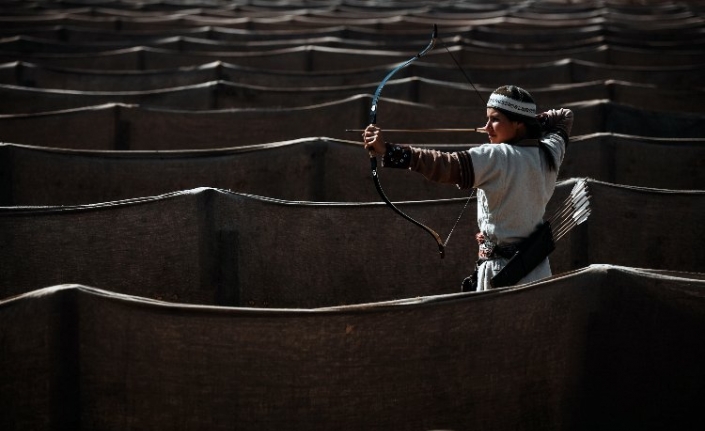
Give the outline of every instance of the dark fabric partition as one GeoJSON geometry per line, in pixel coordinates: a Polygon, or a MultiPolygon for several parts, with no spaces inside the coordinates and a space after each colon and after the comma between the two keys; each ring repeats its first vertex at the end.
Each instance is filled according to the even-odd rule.
{"type": "Polygon", "coordinates": [[[121,109],[120,119],[129,125],[129,140],[126,147],[133,150],[159,149],[163,150],[186,149],[204,149],[228,147],[272,142],[316,136],[350,137],[344,130],[351,127],[360,127],[367,123],[368,96],[356,96],[338,102],[305,107],[280,109],[272,108],[225,110],[197,112],[131,108],[121,109]]]}
{"type": "Polygon", "coordinates": [[[0,322],[0,331],[6,348],[0,351],[0,360],[16,372],[4,375],[0,400],[15,407],[0,419],[3,430],[51,428],[91,429],[231,429],[382,430],[455,429],[546,430],[699,429],[704,425],[700,409],[705,378],[701,363],[705,360],[703,282],[683,274],[666,275],[600,264],[551,281],[484,294],[450,295],[416,300],[316,310],[265,310],[171,305],[80,286],[51,287],[0,303],[0,322]],[[46,391],[42,380],[26,381],[23,375],[55,375],[60,380],[46,398],[35,397],[32,391],[46,391]],[[21,327],[29,329],[46,344],[32,344],[21,327]],[[41,322],[63,321],[63,332],[41,322]],[[17,360],[21,351],[27,359],[17,360]]]}
{"type": "MultiPolygon", "coordinates": [[[[21,34],[6,38],[0,39],[0,52],[15,52],[19,55],[51,53],[56,54],[88,53],[123,49],[139,45],[151,48],[200,53],[216,52],[228,52],[232,53],[293,48],[305,45],[350,49],[380,49],[406,52],[415,50],[428,43],[426,36],[419,33],[412,34],[406,39],[396,39],[374,41],[370,40],[305,33],[298,34],[291,32],[287,38],[276,38],[269,40],[248,41],[243,39],[239,40],[217,40],[195,37],[188,33],[183,37],[139,37],[133,41],[126,35],[122,38],[109,41],[96,42],[75,42],[57,41],[46,38],[21,34]]],[[[571,41],[558,40],[554,43],[557,48],[594,46],[601,41],[597,38],[587,38],[571,41]]],[[[470,39],[455,37],[444,33],[443,38],[452,38],[454,43],[464,46],[484,46],[470,39]]],[[[544,50],[552,47],[545,43],[534,48],[544,50]]]]}
{"type": "Polygon", "coordinates": [[[653,110],[644,110],[637,106],[622,105],[614,103],[604,103],[603,108],[603,117],[605,122],[603,131],[608,131],[620,134],[630,134],[644,136],[668,138],[672,137],[687,138],[704,137],[703,129],[705,118],[702,114],[685,112],[669,112],[653,110]]]}
{"type": "MultiPolygon", "coordinates": [[[[445,260],[440,258],[431,236],[397,216],[382,204],[349,203],[335,204],[279,201],[207,189],[199,189],[151,198],[78,207],[3,208],[0,212],[0,256],[5,263],[0,270],[0,283],[5,297],[52,284],[79,282],[134,295],[195,303],[307,308],[328,305],[361,303],[457,291],[463,278],[471,272],[477,250],[476,242],[475,200],[471,200],[449,243],[445,260]]],[[[550,260],[555,274],[597,263],[698,272],[705,257],[700,245],[705,235],[700,216],[705,209],[705,194],[701,191],[682,192],[628,187],[590,181],[593,212],[589,220],[561,240],[550,260]],[[678,229],[664,229],[664,220],[678,220],[678,229]]],[[[465,199],[401,204],[410,215],[431,226],[446,239],[465,203],[465,199]]],[[[573,186],[573,181],[560,183],[546,213],[553,214],[573,186]]]]}
{"type": "MultiPolygon", "coordinates": [[[[368,121],[371,95],[361,95],[331,103],[295,108],[241,109],[191,112],[141,108],[136,106],[108,105],[65,111],[27,115],[0,115],[0,141],[30,145],[83,149],[156,150],[207,149],[251,145],[319,136],[341,139],[356,139],[360,134],[345,133],[346,129],[365,127],[368,121]],[[111,127],[97,127],[93,120],[95,116],[112,119],[111,127]],[[112,140],[112,148],[103,146],[112,140]]],[[[634,107],[596,100],[564,105],[574,110],[576,119],[572,131],[573,135],[608,132],[638,136],[696,138],[703,137],[705,118],[702,114],[694,113],[649,111],[634,107]]],[[[484,125],[485,109],[478,99],[476,107],[439,107],[383,98],[379,105],[379,124],[387,128],[418,128],[426,124],[441,128],[476,127],[484,125]]],[[[481,133],[436,133],[430,138],[422,133],[412,133],[402,137],[405,143],[428,143],[431,138],[435,144],[467,143],[481,143],[485,139],[481,133]]]]}
{"type": "MultiPolygon", "coordinates": [[[[596,100],[608,101],[622,105],[635,106],[642,110],[703,113],[705,109],[700,101],[705,92],[696,89],[682,90],[667,90],[651,85],[623,81],[602,80],[569,84],[558,84],[542,87],[523,84],[523,88],[529,91],[538,105],[538,110],[545,110],[583,101],[596,100]]],[[[393,85],[385,85],[385,96],[393,98],[438,106],[476,106],[479,102],[472,86],[467,83],[451,83],[423,78],[413,78],[415,79],[399,82],[395,85],[400,89],[410,88],[403,92],[396,93],[393,85]]],[[[496,88],[476,83],[476,88],[486,97],[496,88]]]]}
{"type": "MultiPolygon", "coordinates": [[[[363,202],[379,201],[379,197],[372,183],[367,153],[363,151],[359,142],[334,140],[327,138],[308,139],[261,145],[198,151],[158,151],[144,152],[67,150],[6,144],[0,146],[0,206],[47,205],[77,205],[149,196],[198,187],[212,187],[294,201],[363,202]]],[[[559,174],[560,178],[585,177],[616,184],[677,190],[705,190],[705,173],[701,168],[705,162],[705,139],[663,139],[611,134],[593,134],[573,137],[559,174]]],[[[414,173],[383,168],[380,172],[384,189],[393,201],[432,200],[467,196],[466,192],[451,186],[433,183],[414,173]]],[[[448,151],[463,150],[468,146],[458,145],[436,147],[448,151]]]]}
{"type": "MultiPolygon", "coordinates": [[[[372,183],[368,155],[358,143],[321,138],[218,150],[159,152],[122,152],[80,151],[6,145],[0,145],[0,160],[5,161],[0,167],[0,206],[89,204],[130,198],[151,196],[174,191],[206,186],[294,201],[377,202],[379,197],[372,183]]],[[[431,200],[466,196],[467,192],[454,187],[430,182],[398,170],[385,170],[380,173],[385,189],[394,200],[431,200]]]]}
{"type": "MultiPolygon", "coordinates": [[[[468,207],[463,223],[459,223],[448,246],[446,258],[441,261],[433,238],[407,222],[401,222],[382,204],[323,204],[276,201],[208,189],[197,189],[158,197],[81,207],[3,208],[0,212],[0,257],[9,264],[0,266],[0,284],[3,297],[58,283],[79,282],[130,294],[181,302],[208,304],[305,307],[366,302],[432,293],[457,291],[472,264],[469,248],[474,222],[474,200],[468,207]],[[423,266],[435,286],[430,293],[428,283],[406,269],[413,262],[415,267],[423,266]],[[377,268],[365,268],[368,261],[389,257],[388,272],[380,275],[377,268]],[[344,258],[332,261],[331,256],[342,254],[344,258]],[[370,284],[363,289],[357,287],[361,282],[370,284]]],[[[465,203],[465,199],[400,205],[421,220],[427,220],[446,236],[465,203]]]]}
{"type": "Polygon", "coordinates": [[[49,66],[86,69],[127,70],[143,69],[144,59],[144,49],[138,47],[134,48],[130,48],[86,54],[79,53],[75,54],[23,54],[19,55],[13,52],[0,52],[0,62],[21,61],[44,64],[49,66]]]}
{"type": "MultiPolygon", "coordinates": [[[[57,89],[40,89],[29,87],[0,84],[0,114],[33,113],[70,109],[109,103],[137,104],[142,107],[192,111],[253,108],[302,107],[325,103],[332,103],[362,94],[373,94],[379,83],[329,87],[261,87],[223,81],[212,81],[193,85],[144,91],[69,91],[57,89]]],[[[539,103],[541,108],[556,107],[581,101],[599,99],[626,105],[636,106],[640,109],[676,112],[705,112],[705,107],[700,101],[705,95],[705,91],[689,90],[663,90],[650,86],[618,81],[595,81],[590,83],[558,85],[537,88],[531,87],[526,88],[539,103]]],[[[385,97],[437,106],[482,106],[484,98],[496,88],[478,85],[474,88],[467,83],[454,84],[417,77],[394,80],[385,85],[385,97]],[[485,95],[481,100],[475,92],[475,88],[485,95]]]]}
{"type": "MultiPolygon", "coordinates": [[[[313,87],[363,85],[379,82],[395,64],[373,67],[333,72],[302,72],[253,69],[226,63],[214,62],[172,69],[119,71],[70,69],[23,62],[9,62],[0,66],[0,82],[5,84],[84,91],[144,91],[172,87],[199,84],[207,81],[221,80],[266,87],[313,87]]],[[[617,66],[565,59],[553,62],[531,64],[520,70],[511,65],[487,66],[473,62],[462,67],[476,83],[492,88],[511,82],[520,83],[531,83],[532,87],[545,87],[558,84],[583,83],[595,81],[617,80],[635,83],[657,85],[661,90],[696,88],[700,86],[702,66],[698,63],[684,66],[617,66]]],[[[468,84],[460,71],[455,65],[426,63],[421,59],[394,75],[395,79],[414,77],[451,83],[468,84]]]]}
{"type": "MultiPolygon", "coordinates": [[[[702,190],[692,191],[679,191],[643,188],[611,184],[592,181],[590,185],[592,214],[587,222],[577,227],[551,257],[552,268],[562,271],[585,266],[594,263],[605,263],[645,268],[668,269],[699,272],[705,259],[705,252],[697,244],[705,238],[705,231],[700,220],[702,214],[705,194],[702,190]]],[[[573,181],[566,181],[555,192],[547,209],[547,214],[553,214],[557,205],[569,192],[567,185],[573,181]]]]}
{"type": "Polygon", "coordinates": [[[564,178],[575,177],[587,177],[610,183],[635,186],[677,190],[705,190],[705,173],[702,168],[705,164],[705,140],[701,138],[658,138],[611,134],[593,134],[573,137],[560,171],[560,176],[564,178]]]}
{"type": "Polygon", "coordinates": [[[574,82],[582,82],[600,79],[611,79],[653,84],[663,89],[673,88],[688,89],[701,87],[701,81],[699,74],[705,66],[704,60],[698,60],[688,65],[652,65],[648,64],[625,66],[620,66],[575,60],[570,60],[571,68],[571,75],[574,82]]]}
{"type": "MultiPolygon", "coordinates": [[[[501,24],[512,20],[492,19],[493,12],[483,12],[482,21],[460,26],[451,18],[459,16],[459,11],[435,14],[433,21],[441,24],[441,35],[445,38],[463,37],[463,41],[510,44],[528,40],[532,42],[580,41],[602,37],[606,42],[618,46],[647,47],[651,49],[669,48],[676,44],[692,44],[702,39],[701,24],[694,16],[687,20],[680,17],[676,20],[666,20],[664,15],[658,15],[658,22],[638,25],[604,22],[604,13],[593,9],[590,13],[594,17],[579,22],[577,26],[532,26],[524,27],[512,25],[510,31],[501,24]],[[602,14],[602,18],[594,16],[602,14]]],[[[288,31],[235,29],[226,27],[186,26],[179,28],[154,28],[135,31],[123,30],[119,32],[75,25],[58,27],[36,26],[24,26],[20,28],[0,28],[0,37],[12,37],[18,34],[61,42],[71,42],[79,44],[99,42],[115,43],[128,40],[137,45],[160,39],[179,36],[229,42],[246,43],[250,44],[308,37],[329,37],[360,41],[374,41],[381,44],[404,44],[411,40],[421,38],[422,32],[434,23],[426,20],[420,28],[372,29],[351,25],[292,29],[288,31]]],[[[368,19],[379,19],[383,13],[378,5],[368,13],[368,19]]],[[[344,6],[338,6],[333,15],[341,16],[344,6]]],[[[428,18],[427,5],[423,5],[420,14],[428,18]]],[[[545,12],[541,12],[543,16],[534,20],[539,23],[546,22],[545,12]]],[[[307,5],[306,9],[300,11],[304,14],[312,14],[311,5],[307,5]]],[[[405,12],[393,11],[387,14],[398,15],[405,12]]],[[[238,15],[245,14],[244,10],[240,8],[238,15]]],[[[563,3],[562,8],[569,7],[563,3]]],[[[359,9],[352,13],[360,13],[359,9]]]]}
{"type": "MultiPolygon", "coordinates": [[[[1,83],[42,88],[53,88],[89,91],[143,91],[169,87],[198,84],[206,81],[221,80],[266,87],[310,87],[366,85],[380,81],[396,64],[362,68],[358,66],[351,70],[330,72],[304,72],[258,69],[248,68],[228,63],[214,62],[172,69],[116,71],[61,68],[25,62],[9,62],[0,67],[1,83]]],[[[513,66],[485,66],[475,63],[462,67],[475,81],[495,88],[508,82],[530,82],[538,86],[572,82],[570,60],[534,64],[522,71],[513,66]]],[[[447,82],[467,83],[461,72],[455,65],[425,63],[421,59],[396,73],[394,79],[417,76],[447,82]]],[[[690,75],[696,75],[696,70],[690,75]]]]}
{"type": "MultiPolygon", "coordinates": [[[[57,111],[80,108],[104,104],[114,103],[133,104],[148,107],[161,107],[167,109],[202,110],[217,109],[218,91],[228,94],[227,90],[218,90],[221,86],[216,82],[206,82],[201,84],[184,87],[172,88],[166,88],[141,92],[128,91],[122,92],[91,92],[67,90],[43,89],[16,86],[0,85],[0,114],[21,114],[57,111]]],[[[244,103],[240,102],[238,107],[243,107],[244,103]]]]}
{"type": "Polygon", "coordinates": [[[62,287],[37,289],[42,293],[17,300],[8,299],[6,295],[0,296],[0,337],[2,344],[0,351],[0,409],[4,412],[0,417],[0,427],[4,430],[27,430],[80,429],[80,359],[77,297],[81,294],[79,290],[61,291],[62,287]]]}
{"type": "Polygon", "coordinates": [[[54,26],[29,25],[19,28],[0,28],[0,36],[5,37],[12,37],[18,35],[48,39],[56,42],[79,43],[108,43],[121,42],[127,40],[136,45],[156,39],[172,37],[200,37],[207,38],[213,33],[222,33],[214,29],[210,29],[206,27],[199,27],[172,29],[149,30],[136,32],[124,31],[102,31],[98,29],[74,25],[70,26],[54,26]]]}
{"type": "MultiPolygon", "coordinates": [[[[216,61],[222,61],[248,67],[265,69],[318,72],[323,71],[340,71],[359,68],[361,64],[371,67],[403,62],[423,47],[409,51],[379,50],[339,48],[319,46],[309,46],[246,52],[229,52],[183,51],[138,46],[130,48],[92,53],[75,53],[67,54],[0,52],[0,62],[24,61],[58,67],[69,67],[85,69],[123,70],[140,69],[159,69],[189,66],[216,61]]],[[[703,49],[677,50],[656,52],[652,50],[601,45],[597,47],[557,48],[542,51],[520,49],[510,50],[501,45],[488,47],[453,46],[449,49],[461,64],[474,64],[480,56],[484,65],[511,65],[518,67],[547,62],[569,59],[626,66],[669,66],[698,64],[702,62],[703,49]]],[[[447,51],[439,49],[430,52],[424,56],[425,61],[443,64],[454,64],[447,51]]]]}
{"type": "Polygon", "coordinates": [[[499,26],[489,25],[475,25],[469,31],[467,36],[476,42],[481,42],[489,44],[502,44],[511,45],[521,41],[529,41],[532,43],[541,44],[561,42],[566,43],[578,43],[594,39],[600,39],[603,35],[603,27],[599,25],[582,26],[578,28],[568,27],[546,28],[541,31],[536,31],[536,29],[513,29],[509,31],[499,26]]]}
{"type": "MultiPolygon", "coordinates": [[[[202,284],[211,268],[209,258],[204,208],[202,199],[193,198],[187,193],[179,199],[148,199],[144,202],[137,201],[98,205],[86,208],[56,207],[48,211],[37,209],[26,212],[22,209],[2,211],[2,260],[9,263],[0,269],[3,289],[25,285],[25,289],[82,280],[87,284],[105,286],[115,290],[147,297],[161,297],[167,300],[203,303],[214,303],[214,294],[210,286],[204,291],[202,284]]],[[[3,296],[19,293],[5,291],[3,296]]]]}
{"type": "Polygon", "coordinates": [[[13,62],[0,65],[0,78],[4,84],[19,85],[30,87],[59,89],[79,91],[144,91],[197,84],[220,79],[221,64],[213,63],[175,69],[148,71],[109,71],[46,67],[46,66],[23,62],[13,62]]]}
{"type": "MultiPolygon", "coordinates": [[[[134,42],[126,37],[118,40],[97,43],[93,42],[74,42],[56,41],[34,36],[28,36],[20,34],[16,36],[2,39],[0,39],[0,52],[16,52],[20,57],[24,54],[44,54],[42,53],[57,54],[98,53],[104,51],[118,50],[132,47],[136,45],[146,46],[156,48],[179,50],[182,44],[179,38],[173,37],[142,39],[134,42]]],[[[204,47],[211,45],[203,44],[204,47]]]]}
{"type": "Polygon", "coordinates": [[[119,121],[119,109],[117,105],[112,104],[62,111],[32,114],[0,115],[0,141],[5,142],[32,144],[54,147],[68,148],[99,149],[107,150],[116,148],[119,142],[129,138],[122,132],[126,131],[126,124],[119,121]]]}
{"type": "MultiPolygon", "coordinates": [[[[702,102],[705,43],[702,2],[564,2],[292,1],[246,0],[37,0],[0,2],[0,430],[553,430],[705,430],[705,272],[705,226],[705,106],[702,102]],[[485,99],[499,85],[515,84],[531,90],[541,110],[564,106],[576,113],[571,141],[547,215],[555,213],[580,177],[588,179],[592,216],[558,243],[550,259],[554,277],[534,283],[477,293],[459,293],[461,281],[473,271],[477,253],[476,200],[454,187],[437,185],[404,170],[379,170],[385,193],[405,212],[449,238],[443,260],[432,237],[379,202],[358,130],[368,124],[371,94],[388,72],[426,46],[435,23],[443,41],[388,82],[379,105],[378,124],[384,128],[469,128],[485,124],[485,104],[470,87],[445,46],[463,66],[485,99]]],[[[448,150],[463,149],[487,139],[480,133],[390,134],[386,140],[448,150]]]]}

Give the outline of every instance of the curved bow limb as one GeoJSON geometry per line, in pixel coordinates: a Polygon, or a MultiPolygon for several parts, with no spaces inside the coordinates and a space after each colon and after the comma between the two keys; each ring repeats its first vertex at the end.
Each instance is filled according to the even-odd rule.
{"type": "Polygon", "coordinates": [[[429,227],[409,216],[398,208],[388,199],[381,186],[377,170],[377,160],[375,156],[370,157],[372,176],[377,190],[384,202],[398,214],[407,220],[428,232],[436,241],[437,243],[441,259],[445,258],[445,245],[439,234],[429,227]]]}
{"type": "MultiPolygon", "coordinates": [[[[370,152],[370,161],[372,174],[376,189],[383,201],[394,211],[405,219],[423,229],[433,237],[437,243],[441,259],[445,257],[445,245],[439,234],[429,227],[417,221],[399,209],[388,199],[381,186],[377,166],[377,158],[374,152],[370,152]]],[[[373,97],[369,117],[369,124],[376,124],[378,111],[377,108],[379,99],[382,89],[389,79],[397,72],[410,64],[430,51],[435,47],[437,38],[437,25],[434,24],[431,40],[426,48],[425,48],[413,57],[397,66],[387,74],[378,86],[373,97]]]]}

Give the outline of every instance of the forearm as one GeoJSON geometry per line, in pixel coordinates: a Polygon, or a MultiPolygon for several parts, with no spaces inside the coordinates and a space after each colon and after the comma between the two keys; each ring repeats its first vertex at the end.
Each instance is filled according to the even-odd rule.
{"type": "Polygon", "coordinates": [[[548,133],[555,133],[561,136],[566,144],[568,143],[572,128],[573,122],[573,113],[570,109],[563,108],[556,110],[550,110],[546,112],[541,120],[544,130],[548,133]]]}
{"type": "Polygon", "coordinates": [[[419,173],[431,181],[448,184],[456,184],[459,188],[468,189],[472,187],[474,178],[471,159],[467,152],[444,152],[436,150],[422,149],[405,145],[387,144],[387,150],[384,156],[383,165],[387,167],[406,168],[419,173]]]}

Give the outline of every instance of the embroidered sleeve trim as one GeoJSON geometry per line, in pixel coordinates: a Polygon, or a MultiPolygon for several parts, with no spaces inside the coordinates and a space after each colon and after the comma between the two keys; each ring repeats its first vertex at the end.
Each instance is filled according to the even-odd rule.
{"type": "Polygon", "coordinates": [[[384,167],[387,167],[403,169],[408,169],[410,165],[412,157],[412,152],[409,146],[387,143],[386,144],[386,148],[382,163],[384,167]]]}
{"type": "Polygon", "coordinates": [[[460,164],[461,182],[457,185],[462,189],[469,189],[473,187],[474,183],[474,170],[470,154],[467,151],[457,152],[460,164]]]}

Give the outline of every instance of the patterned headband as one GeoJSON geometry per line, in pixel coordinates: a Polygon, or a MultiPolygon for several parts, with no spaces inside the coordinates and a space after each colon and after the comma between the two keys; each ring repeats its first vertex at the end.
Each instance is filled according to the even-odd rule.
{"type": "Polygon", "coordinates": [[[524,116],[531,117],[536,117],[536,103],[518,101],[506,96],[496,93],[492,93],[487,103],[487,108],[498,108],[524,116]]]}

